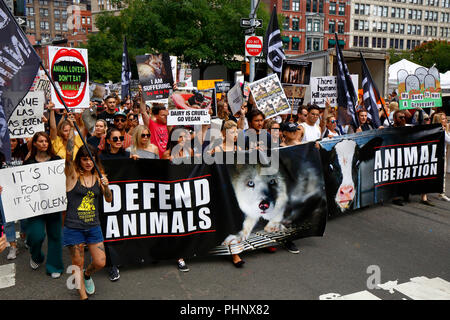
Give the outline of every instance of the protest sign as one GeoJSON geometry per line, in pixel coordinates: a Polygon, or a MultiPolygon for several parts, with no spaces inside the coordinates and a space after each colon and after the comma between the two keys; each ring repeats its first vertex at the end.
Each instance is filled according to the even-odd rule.
{"type": "MultiPolygon", "coordinates": [[[[315,104],[322,108],[325,108],[325,103],[328,97],[330,101],[330,105],[333,107],[337,106],[337,81],[336,76],[325,76],[323,77],[311,77],[311,83],[310,81],[311,91],[311,104],[315,104]]],[[[354,87],[357,93],[358,85],[358,75],[351,75],[352,80],[354,87]]]]}
{"type": "Polygon", "coordinates": [[[25,138],[32,137],[37,132],[44,131],[44,125],[42,121],[45,101],[44,91],[36,91],[32,92],[30,91],[22,100],[13,112],[8,122],[8,127],[10,138],[25,138]]]}
{"type": "Polygon", "coordinates": [[[290,85],[307,85],[310,83],[310,79],[312,64],[313,63],[309,61],[293,60],[283,60],[282,70],[281,77],[281,82],[284,86],[285,84],[290,85]]]}
{"type": "Polygon", "coordinates": [[[232,82],[228,81],[223,81],[219,82],[216,82],[215,85],[216,93],[227,93],[231,88],[232,82]]]}
{"type": "Polygon", "coordinates": [[[307,87],[308,86],[287,85],[283,85],[283,87],[285,94],[293,109],[294,113],[295,113],[300,105],[303,105],[305,95],[307,87]]]}
{"type": "Polygon", "coordinates": [[[434,67],[427,69],[423,67],[420,67],[415,70],[414,74],[410,74],[405,70],[398,70],[398,82],[399,104],[400,109],[410,109],[418,107],[425,108],[442,107],[442,94],[440,82],[440,75],[438,70],[434,67]]]}
{"type": "Polygon", "coordinates": [[[96,101],[101,103],[106,96],[106,86],[102,84],[93,82],[91,82],[89,87],[90,91],[90,100],[96,101]]]}
{"type": "Polygon", "coordinates": [[[170,56],[166,53],[162,53],[160,54],[153,54],[138,56],[136,56],[136,60],[140,84],[142,85],[143,97],[145,101],[164,99],[168,98],[174,82],[172,73],[170,56]]]}
{"type": "Polygon", "coordinates": [[[172,73],[173,83],[177,83],[177,56],[170,56],[171,69],[172,73]]]}
{"type": "Polygon", "coordinates": [[[199,125],[210,124],[211,117],[206,109],[192,109],[188,110],[174,109],[169,109],[169,113],[167,119],[167,123],[169,126],[176,125],[199,125]]]}
{"type": "MultiPolygon", "coordinates": [[[[219,82],[223,82],[223,79],[214,79],[210,80],[198,80],[197,83],[197,89],[199,90],[203,90],[214,89],[215,91],[215,83],[219,82]]],[[[222,94],[216,92],[216,99],[221,99],[222,94]]]]}
{"type": "Polygon", "coordinates": [[[179,68],[178,73],[178,80],[177,84],[178,88],[193,87],[192,72],[192,70],[189,64],[183,63],[181,63],[176,67],[179,68]]]}
{"type": "Polygon", "coordinates": [[[241,87],[239,83],[236,83],[231,90],[228,91],[227,96],[227,101],[233,115],[240,111],[240,109],[244,102],[244,98],[243,96],[241,87]]]}
{"type": "MultiPolygon", "coordinates": [[[[72,108],[89,108],[89,89],[88,54],[87,49],[82,49],[48,46],[48,54],[50,74],[55,84],[62,96],[67,107],[72,108]]],[[[52,85],[51,90],[51,99],[55,104],[55,108],[64,108],[63,102],[58,97],[55,90],[52,85]]]]}
{"type": "Polygon", "coordinates": [[[66,177],[64,172],[65,164],[65,160],[60,160],[50,161],[27,165],[7,168],[0,170],[0,180],[3,188],[2,199],[6,222],[9,222],[37,216],[66,210],[67,205],[66,188],[66,177]]]}
{"type": "Polygon", "coordinates": [[[280,82],[276,73],[269,76],[249,84],[250,89],[258,109],[262,111],[265,115],[266,119],[277,116],[278,114],[287,113],[290,111],[290,106],[280,82]]]}

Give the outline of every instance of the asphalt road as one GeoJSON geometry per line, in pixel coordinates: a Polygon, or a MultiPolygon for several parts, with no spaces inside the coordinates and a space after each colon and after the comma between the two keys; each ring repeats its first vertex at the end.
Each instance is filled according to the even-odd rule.
{"type": "MultiPolygon", "coordinates": [[[[235,269],[228,257],[213,256],[186,260],[191,272],[179,273],[175,261],[162,261],[156,264],[134,267],[122,267],[120,281],[110,282],[106,268],[93,276],[97,290],[90,300],[127,300],[131,299],[176,300],[318,300],[320,296],[330,293],[344,295],[367,290],[383,300],[399,300],[408,298],[397,293],[393,294],[381,289],[369,289],[366,284],[374,269],[379,268],[380,283],[398,280],[398,283],[408,282],[410,278],[422,276],[433,278],[438,277],[450,283],[450,202],[439,201],[435,193],[428,197],[437,206],[429,207],[419,203],[419,196],[413,196],[407,206],[399,207],[390,203],[360,210],[328,221],[324,236],[295,240],[301,254],[292,254],[281,248],[275,254],[259,251],[243,254],[246,263],[242,269],[235,269]]],[[[0,300],[30,299],[57,300],[78,300],[77,290],[69,290],[65,285],[70,274],[64,274],[58,279],[52,279],[46,275],[44,266],[33,272],[29,265],[29,254],[22,248],[16,260],[6,261],[7,250],[0,255],[0,266],[10,263],[15,263],[15,286],[0,289],[0,300]]],[[[64,249],[64,262],[67,268],[70,264],[69,253],[64,249]]],[[[447,190],[450,190],[449,174],[447,180],[447,190]]]]}

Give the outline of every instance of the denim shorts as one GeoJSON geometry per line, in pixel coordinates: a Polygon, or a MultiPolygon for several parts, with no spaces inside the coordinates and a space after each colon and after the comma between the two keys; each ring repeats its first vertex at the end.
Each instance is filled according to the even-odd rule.
{"type": "Polygon", "coordinates": [[[84,243],[85,244],[93,244],[103,242],[104,238],[103,237],[102,231],[100,226],[98,226],[88,229],[77,229],[66,227],[64,227],[63,232],[63,242],[64,246],[69,246],[76,245],[84,243]]]}

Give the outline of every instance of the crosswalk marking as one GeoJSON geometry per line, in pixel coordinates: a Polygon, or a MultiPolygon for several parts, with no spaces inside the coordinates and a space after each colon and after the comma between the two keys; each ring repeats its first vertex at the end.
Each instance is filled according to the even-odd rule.
{"type": "Polygon", "coordinates": [[[10,263],[12,264],[8,264],[0,266],[0,289],[5,288],[11,287],[15,285],[15,263],[10,263]]]}
{"type": "MultiPolygon", "coordinates": [[[[383,284],[378,285],[379,288],[387,291],[392,294],[396,291],[404,295],[413,300],[450,300],[450,283],[438,277],[432,279],[422,276],[419,277],[411,278],[410,281],[402,284],[398,284],[398,281],[389,281],[383,284]]],[[[338,293],[330,293],[319,296],[319,300],[382,300],[375,295],[368,291],[362,291],[342,296],[338,293]]]]}

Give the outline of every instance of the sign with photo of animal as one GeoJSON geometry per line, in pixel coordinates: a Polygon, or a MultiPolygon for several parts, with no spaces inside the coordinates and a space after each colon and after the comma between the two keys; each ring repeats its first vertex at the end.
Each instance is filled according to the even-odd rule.
{"type": "Polygon", "coordinates": [[[430,125],[426,126],[412,126],[397,128],[386,128],[382,130],[372,130],[328,140],[321,140],[321,156],[327,196],[328,209],[330,216],[387,201],[394,197],[409,194],[418,194],[426,190],[427,193],[441,193],[443,186],[444,164],[444,134],[441,125],[430,125]]]}
{"type": "Polygon", "coordinates": [[[140,84],[142,85],[143,96],[145,101],[164,99],[168,98],[174,82],[172,73],[171,60],[169,54],[165,53],[161,53],[159,54],[153,54],[136,56],[136,60],[140,84]]]}
{"type": "Polygon", "coordinates": [[[281,83],[284,85],[309,85],[312,65],[312,62],[308,61],[296,60],[287,60],[289,59],[283,60],[281,76],[281,83]]]}
{"type": "Polygon", "coordinates": [[[264,78],[256,81],[249,84],[250,89],[258,109],[265,114],[266,119],[274,117],[280,114],[287,113],[290,111],[290,106],[280,82],[278,78],[277,74],[272,74],[264,78]]]}
{"type": "Polygon", "coordinates": [[[409,74],[408,71],[402,69],[398,71],[398,83],[399,105],[400,109],[410,109],[418,107],[425,108],[442,107],[442,92],[440,82],[440,74],[436,67],[432,67],[428,69],[420,67],[415,70],[414,74],[409,74]]]}

